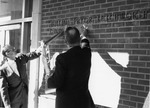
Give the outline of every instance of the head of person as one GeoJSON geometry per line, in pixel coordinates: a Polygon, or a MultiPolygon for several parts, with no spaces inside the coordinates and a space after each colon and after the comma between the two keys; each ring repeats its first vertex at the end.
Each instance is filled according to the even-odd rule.
{"type": "Polygon", "coordinates": [[[79,30],[75,27],[67,27],[65,31],[65,40],[68,46],[69,45],[71,47],[75,46],[80,44],[80,34],[79,30]]]}
{"type": "Polygon", "coordinates": [[[7,58],[11,59],[15,59],[16,53],[16,51],[14,47],[10,45],[5,45],[2,50],[2,55],[7,58]]]}

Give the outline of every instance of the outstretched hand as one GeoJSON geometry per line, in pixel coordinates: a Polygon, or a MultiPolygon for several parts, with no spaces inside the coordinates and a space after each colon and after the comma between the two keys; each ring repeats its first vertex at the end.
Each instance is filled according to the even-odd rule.
{"type": "Polygon", "coordinates": [[[84,24],[81,26],[81,31],[82,29],[81,35],[86,36],[87,36],[88,32],[88,26],[84,24]]]}
{"type": "Polygon", "coordinates": [[[78,25],[76,26],[79,31],[82,37],[83,36],[87,36],[88,32],[88,26],[84,24],[82,25],[78,25]]]}
{"type": "Polygon", "coordinates": [[[46,57],[47,56],[46,49],[47,46],[46,46],[44,41],[42,41],[44,40],[40,41],[40,45],[41,51],[42,56],[46,57]]]}

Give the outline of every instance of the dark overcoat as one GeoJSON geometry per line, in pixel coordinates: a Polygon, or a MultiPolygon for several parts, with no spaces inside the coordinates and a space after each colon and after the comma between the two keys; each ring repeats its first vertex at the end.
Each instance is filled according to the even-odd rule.
{"type": "Polygon", "coordinates": [[[81,46],[77,46],[73,47],[66,52],[61,54],[57,56],[56,61],[56,66],[55,71],[52,76],[48,78],[47,85],[48,83],[48,88],[56,88],[56,108],[95,108],[93,101],[88,88],[88,83],[90,74],[91,62],[91,50],[89,45],[89,41],[86,39],[87,40],[82,40],[83,44],[81,46]]]}

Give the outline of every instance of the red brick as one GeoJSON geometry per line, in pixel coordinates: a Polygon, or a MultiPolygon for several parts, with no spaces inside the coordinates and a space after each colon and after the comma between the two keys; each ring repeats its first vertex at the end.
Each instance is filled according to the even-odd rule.
{"type": "Polygon", "coordinates": [[[106,4],[102,4],[101,7],[102,8],[107,8],[112,6],[112,3],[104,3],[106,4]]]}
{"type": "Polygon", "coordinates": [[[77,3],[81,0],[71,0],[71,3],[77,3]]]}
{"type": "Polygon", "coordinates": [[[84,3],[79,3],[75,4],[75,7],[80,7],[84,6],[84,3]]]}
{"type": "Polygon", "coordinates": [[[129,38],[134,37],[139,37],[139,34],[137,33],[125,33],[125,37],[129,38]]]}
{"type": "Polygon", "coordinates": [[[131,89],[134,90],[140,91],[144,91],[145,87],[140,85],[131,85],[131,89]]]}
{"type": "Polygon", "coordinates": [[[130,84],[122,83],[121,86],[123,89],[130,89],[131,87],[131,85],[130,84]]]}
{"type": "Polygon", "coordinates": [[[145,99],[141,97],[139,97],[131,96],[130,100],[133,101],[138,102],[142,102],[143,103],[145,99]]]}
{"type": "Polygon", "coordinates": [[[146,73],[148,74],[150,71],[150,69],[148,68],[139,68],[139,71],[137,72],[146,73]]]}
{"type": "Polygon", "coordinates": [[[106,0],[96,0],[96,4],[101,3],[99,4],[103,3],[106,3],[106,0]]]}
{"type": "Polygon", "coordinates": [[[116,33],[112,34],[112,37],[115,38],[124,38],[124,33],[116,33]]]}
{"type": "Polygon", "coordinates": [[[146,65],[146,63],[144,62],[140,62],[142,61],[138,62],[140,61],[133,61],[135,62],[131,62],[131,66],[137,67],[141,68],[139,67],[145,67],[146,65]]]}
{"type": "Polygon", "coordinates": [[[74,17],[74,13],[68,13],[70,14],[66,14],[66,17],[74,17]]]}
{"type": "Polygon", "coordinates": [[[101,5],[98,4],[90,6],[90,9],[99,9],[101,7],[99,6],[101,5]]]}
{"type": "Polygon", "coordinates": [[[136,60],[137,61],[138,60],[138,56],[132,55],[130,55],[129,60],[133,61],[131,60],[135,61],[136,60]]]}
{"type": "Polygon", "coordinates": [[[126,43],[125,48],[135,49],[139,48],[138,45],[139,44],[127,44],[126,43]]]}
{"type": "Polygon", "coordinates": [[[98,24],[93,24],[92,27],[94,29],[96,29],[100,27],[100,25],[98,24]]]}
{"type": "Polygon", "coordinates": [[[58,2],[62,2],[66,0],[58,0],[58,2]]]}
{"type": "Polygon", "coordinates": [[[94,10],[88,10],[90,11],[85,11],[85,15],[94,14],[94,10]]]}
{"type": "Polygon", "coordinates": [[[49,1],[42,1],[42,4],[45,5],[49,4],[51,2],[49,1]]]}
{"type": "Polygon", "coordinates": [[[79,12],[75,13],[75,16],[80,16],[84,15],[84,12],[79,12]]]}
{"type": "MultiPolygon", "coordinates": [[[[66,5],[65,6],[71,3],[69,2],[71,1],[69,1],[62,2],[62,5],[66,5]]],[[[57,0],[55,0],[55,1],[56,1],[57,0]]]]}
{"type": "Polygon", "coordinates": [[[119,2],[114,2],[113,5],[116,6],[126,5],[126,1],[117,1],[119,2]]]}
{"type": "Polygon", "coordinates": [[[52,4],[47,4],[46,7],[48,9],[54,7],[52,4]]]}
{"type": "Polygon", "coordinates": [[[98,33],[105,33],[106,30],[104,29],[97,29],[93,32],[98,33]]]}
{"type": "Polygon", "coordinates": [[[79,12],[81,10],[78,8],[72,8],[74,9],[70,9],[71,14],[73,12],[79,12]]]}
{"type": "Polygon", "coordinates": [[[140,21],[140,25],[150,25],[150,20],[145,20],[147,21],[140,21]]]}
{"type": "Polygon", "coordinates": [[[137,108],[143,108],[143,104],[141,103],[137,103],[137,108]]]}
{"type": "Polygon", "coordinates": [[[128,96],[130,95],[122,94],[120,95],[120,99],[127,100],[129,100],[130,97],[128,96]]]}
{"type": "Polygon", "coordinates": [[[141,3],[139,4],[135,4],[134,6],[135,10],[137,8],[145,8],[149,6],[149,4],[147,3],[141,3]]]}
{"type": "Polygon", "coordinates": [[[112,32],[110,33],[114,32],[118,32],[118,28],[110,28],[106,29],[106,31],[107,33],[112,32]]]}
{"type": "Polygon", "coordinates": [[[127,43],[127,39],[118,39],[118,42],[116,43],[127,43]]]}
{"type": "Polygon", "coordinates": [[[131,107],[124,105],[120,105],[119,103],[118,108],[129,108],[131,107]]]}
{"type": "Polygon", "coordinates": [[[91,44],[91,48],[100,48],[100,45],[98,44],[91,44]]]}
{"type": "Polygon", "coordinates": [[[139,60],[144,61],[150,61],[150,56],[141,56],[140,55],[139,60]]]}
{"type": "Polygon", "coordinates": [[[104,49],[109,48],[110,48],[110,45],[106,44],[101,44],[100,43],[99,48],[106,48],[104,49]]]}
{"type": "Polygon", "coordinates": [[[106,43],[117,43],[117,39],[108,39],[107,38],[106,43]]]}
{"type": "Polygon", "coordinates": [[[130,22],[126,22],[126,26],[139,26],[139,21],[128,21],[130,22]]]}
{"type": "Polygon", "coordinates": [[[100,38],[110,38],[111,36],[112,35],[108,33],[106,34],[100,34],[100,38]]]}
{"type": "Polygon", "coordinates": [[[143,85],[145,85],[149,86],[150,83],[149,80],[140,80],[139,79],[138,84],[143,85]]]}
{"type": "Polygon", "coordinates": [[[138,27],[133,27],[133,31],[148,31],[148,28],[145,26],[142,26],[138,27]]]}
{"type": "Polygon", "coordinates": [[[130,73],[118,72],[117,73],[118,75],[122,77],[130,77],[130,73]]]}
{"type": "Polygon", "coordinates": [[[114,2],[119,0],[107,0],[107,2],[114,2]]]}
{"type": "Polygon", "coordinates": [[[80,11],[84,11],[89,10],[89,7],[87,6],[88,7],[84,7],[80,8],[80,11]]]}
{"type": "Polygon", "coordinates": [[[106,9],[100,9],[102,8],[95,10],[95,13],[105,13],[106,11],[106,9]]]}
{"type": "Polygon", "coordinates": [[[150,2],[149,0],[141,0],[141,2],[150,2]]]}
{"type": "Polygon", "coordinates": [[[121,5],[120,10],[129,10],[133,9],[133,5],[124,5],[126,6],[122,6],[121,5]]]}
{"type": "MultiPolygon", "coordinates": [[[[145,38],[136,38],[132,39],[132,42],[135,43],[146,43],[147,41],[147,39],[145,38]]],[[[143,51],[143,50],[142,49],[142,51],[143,51]]]]}
{"type": "Polygon", "coordinates": [[[139,48],[144,49],[150,49],[150,44],[141,44],[140,43],[139,48]]]}
{"type": "Polygon", "coordinates": [[[127,4],[131,4],[140,3],[140,0],[127,0],[127,4]]]}
{"type": "Polygon", "coordinates": [[[145,79],[150,79],[150,75],[146,75],[145,79]]]}
{"type": "Polygon", "coordinates": [[[112,8],[107,8],[107,12],[110,12],[119,11],[119,7],[110,7],[112,8]]]}
{"type": "Polygon", "coordinates": [[[146,97],[148,93],[143,91],[138,91],[138,96],[142,97],[146,97]]]}
{"type": "Polygon", "coordinates": [[[137,50],[139,49],[135,50],[132,50],[132,54],[139,55],[146,55],[146,51],[140,50],[141,49],[137,50]]]}
{"type": "Polygon", "coordinates": [[[112,44],[112,48],[124,48],[124,44],[112,44]]]}
{"type": "Polygon", "coordinates": [[[61,3],[56,3],[52,5],[55,7],[61,6],[61,3]]]}
{"type": "Polygon", "coordinates": [[[124,94],[133,95],[137,95],[137,91],[124,89],[125,90],[122,90],[123,95],[124,94]]]}
{"type": "Polygon", "coordinates": [[[55,7],[51,8],[50,7],[49,11],[57,11],[57,8],[55,7]]]}
{"type": "Polygon", "coordinates": [[[131,74],[132,79],[133,78],[144,79],[145,77],[145,75],[144,74],[132,73],[131,74]]]}
{"type": "Polygon", "coordinates": [[[105,43],[105,39],[96,39],[95,38],[94,43],[105,43]]]}
{"type": "Polygon", "coordinates": [[[119,32],[128,32],[132,31],[132,28],[130,27],[122,27],[124,28],[119,28],[119,32]]]}
{"type": "Polygon", "coordinates": [[[126,105],[136,107],[136,102],[132,102],[129,100],[130,101],[125,101],[124,99],[123,104],[126,105]]]}
{"type": "Polygon", "coordinates": [[[94,5],[96,3],[93,1],[88,1],[90,2],[85,2],[85,6],[94,5]]]}
{"type": "Polygon", "coordinates": [[[60,6],[62,7],[58,7],[58,10],[63,10],[67,8],[64,6],[60,6]]]}
{"type": "Polygon", "coordinates": [[[61,11],[56,11],[52,14],[56,15],[60,15],[61,13],[61,11]]]}
{"type": "Polygon", "coordinates": [[[74,8],[74,5],[68,5],[67,4],[66,9],[69,9],[74,8]]]}

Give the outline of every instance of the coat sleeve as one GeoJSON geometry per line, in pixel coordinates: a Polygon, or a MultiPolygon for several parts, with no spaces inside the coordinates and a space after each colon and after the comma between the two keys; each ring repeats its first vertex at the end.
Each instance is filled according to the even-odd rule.
{"type": "Polygon", "coordinates": [[[42,54],[40,52],[32,51],[34,52],[27,53],[26,56],[28,60],[32,60],[37,58],[42,54]]]}
{"type": "Polygon", "coordinates": [[[89,48],[90,48],[90,43],[88,39],[84,36],[82,36],[81,39],[81,44],[80,42],[81,48],[86,48],[84,47],[89,48]]]}
{"type": "Polygon", "coordinates": [[[5,107],[7,107],[11,105],[9,97],[8,88],[8,86],[5,75],[4,74],[4,70],[1,70],[0,73],[0,89],[1,97],[5,107]]]}
{"type": "Polygon", "coordinates": [[[66,68],[64,67],[66,67],[64,61],[64,59],[61,55],[61,54],[57,56],[56,61],[56,65],[55,70],[53,74],[53,75],[48,78],[47,83],[48,88],[61,88],[63,86],[65,78],[66,74],[65,76],[66,72],[66,68]]]}
{"type": "Polygon", "coordinates": [[[32,52],[31,52],[24,54],[19,54],[18,53],[17,58],[20,58],[27,63],[30,59],[31,60],[38,58],[41,54],[41,53],[34,51],[32,52]]]}

